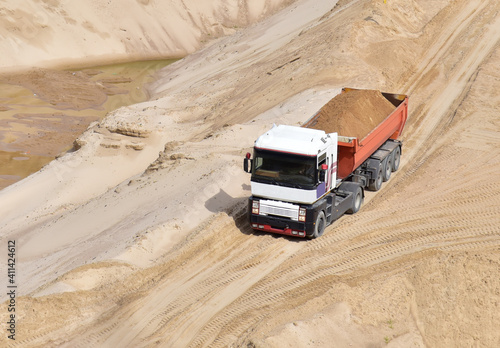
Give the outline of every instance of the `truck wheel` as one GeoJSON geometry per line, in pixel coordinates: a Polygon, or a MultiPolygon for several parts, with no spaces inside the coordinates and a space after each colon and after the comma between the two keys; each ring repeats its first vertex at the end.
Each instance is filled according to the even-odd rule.
{"type": "Polygon", "coordinates": [[[314,232],[312,236],[310,236],[310,239],[314,239],[319,237],[323,235],[325,227],[326,227],[326,222],[325,215],[323,211],[321,211],[318,215],[315,223],[314,232]]]}
{"type": "Polygon", "coordinates": [[[354,214],[359,211],[363,201],[363,195],[362,188],[360,187],[358,187],[354,193],[353,191],[353,203],[352,207],[348,210],[345,212],[349,214],[354,214]]]}
{"type": "Polygon", "coordinates": [[[368,188],[372,191],[377,191],[381,188],[383,180],[382,168],[380,167],[377,173],[377,175],[375,179],[373,181],[372,179],[368,188]]]}
{"type": "Polygon", "coordinates": [[[392,167],[392,171],[394,172],[398,170],[400,163],[401,149],[399,146],[394,149],[393,152],[393,156],[392,167]]]}
{"type": "Polygon", "coordinates": [[[383,181],[385,182],[389,180],[392,172],[392,157],[393,156],[389,155],[384,162],[383,167],[383,181]]]}

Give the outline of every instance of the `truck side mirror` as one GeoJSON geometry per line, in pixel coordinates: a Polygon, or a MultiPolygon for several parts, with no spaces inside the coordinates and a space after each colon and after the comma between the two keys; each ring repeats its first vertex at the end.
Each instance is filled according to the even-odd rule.
{"type": "Polygon", "coordinates": [[[319,177],[319,182],[325,182],[326,180],[326,173],[328,169],[328,165],[327,164],[323,164],[320,166],[319,177]]]}
{"type": "Polygon", "coordinates": [[[251,158],[250,159],[251,155],[250,153],[247,153],[244,159],[243,166],[244,171],[248,173],[251,173],[252,171],[252,166],[253,162],[251,158]]]}

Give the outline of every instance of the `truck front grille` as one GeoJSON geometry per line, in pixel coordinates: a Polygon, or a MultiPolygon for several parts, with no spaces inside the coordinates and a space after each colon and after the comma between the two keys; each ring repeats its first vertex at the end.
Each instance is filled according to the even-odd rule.
{"type": "Polygon", "coordinates": [[[297,221],[298,217],[299,206],[289,203],[280,202],[276,201],[268,201],[260,200],[260,215],[271,215],[288,218],[292,220],[297,221]]]}

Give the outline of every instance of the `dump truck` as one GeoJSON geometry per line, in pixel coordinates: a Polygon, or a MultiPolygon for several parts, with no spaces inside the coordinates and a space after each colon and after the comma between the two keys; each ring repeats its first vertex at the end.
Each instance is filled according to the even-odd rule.
{"type": "Polygon", "coordinates": [[[253,155],[247,152],[243,164],[244,170],[251,175],[251,195],[248,202],[248,219],[253,230],[312,239],[319,237],[324,233],[325,228],[346,213],[353,214],[359,211],[365,196],[365,190],[378,191],[381,187],[399,167],[403,143],[399,140],[408,116],[408,96],[403,94],[382,93],[378,91],[343,88],[341,93],[334,97],[302,126],[276,125],[256,140],[253,149],[253,155]]]}

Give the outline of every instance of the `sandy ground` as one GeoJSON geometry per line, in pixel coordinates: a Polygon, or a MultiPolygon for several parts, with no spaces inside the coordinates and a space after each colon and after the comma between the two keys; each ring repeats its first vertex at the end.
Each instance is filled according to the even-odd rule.
{"type": "Polygon", "coordinates": [[[36,174],[0,192],[0,227],[3,243],[15,239],[18,246],[16,317],[18,329],[15,343],[0,335],[3,346],[119,347],[155,346],[176,347],[495,347],[500,346],[500,183],[499,122],[500,4],[496,1],[435,0],[335,1],[300,0],[270,17],[217,41],[164,69],[151,87],[150,101],[118,109],[79,137],[79,150],[61,157],[36,174]],[[355,215],[342,217],[317,240],[303,241],[250,232],[245,216],[246,199],[250,193],[249,178],[241,169],[242,159],[257,137],[274,123],[303,124],[344,86],[375,89],[410,95],[410,116],[405,132],[401,167],[378,193],[367,192],[363,208],[355,215]]]}

